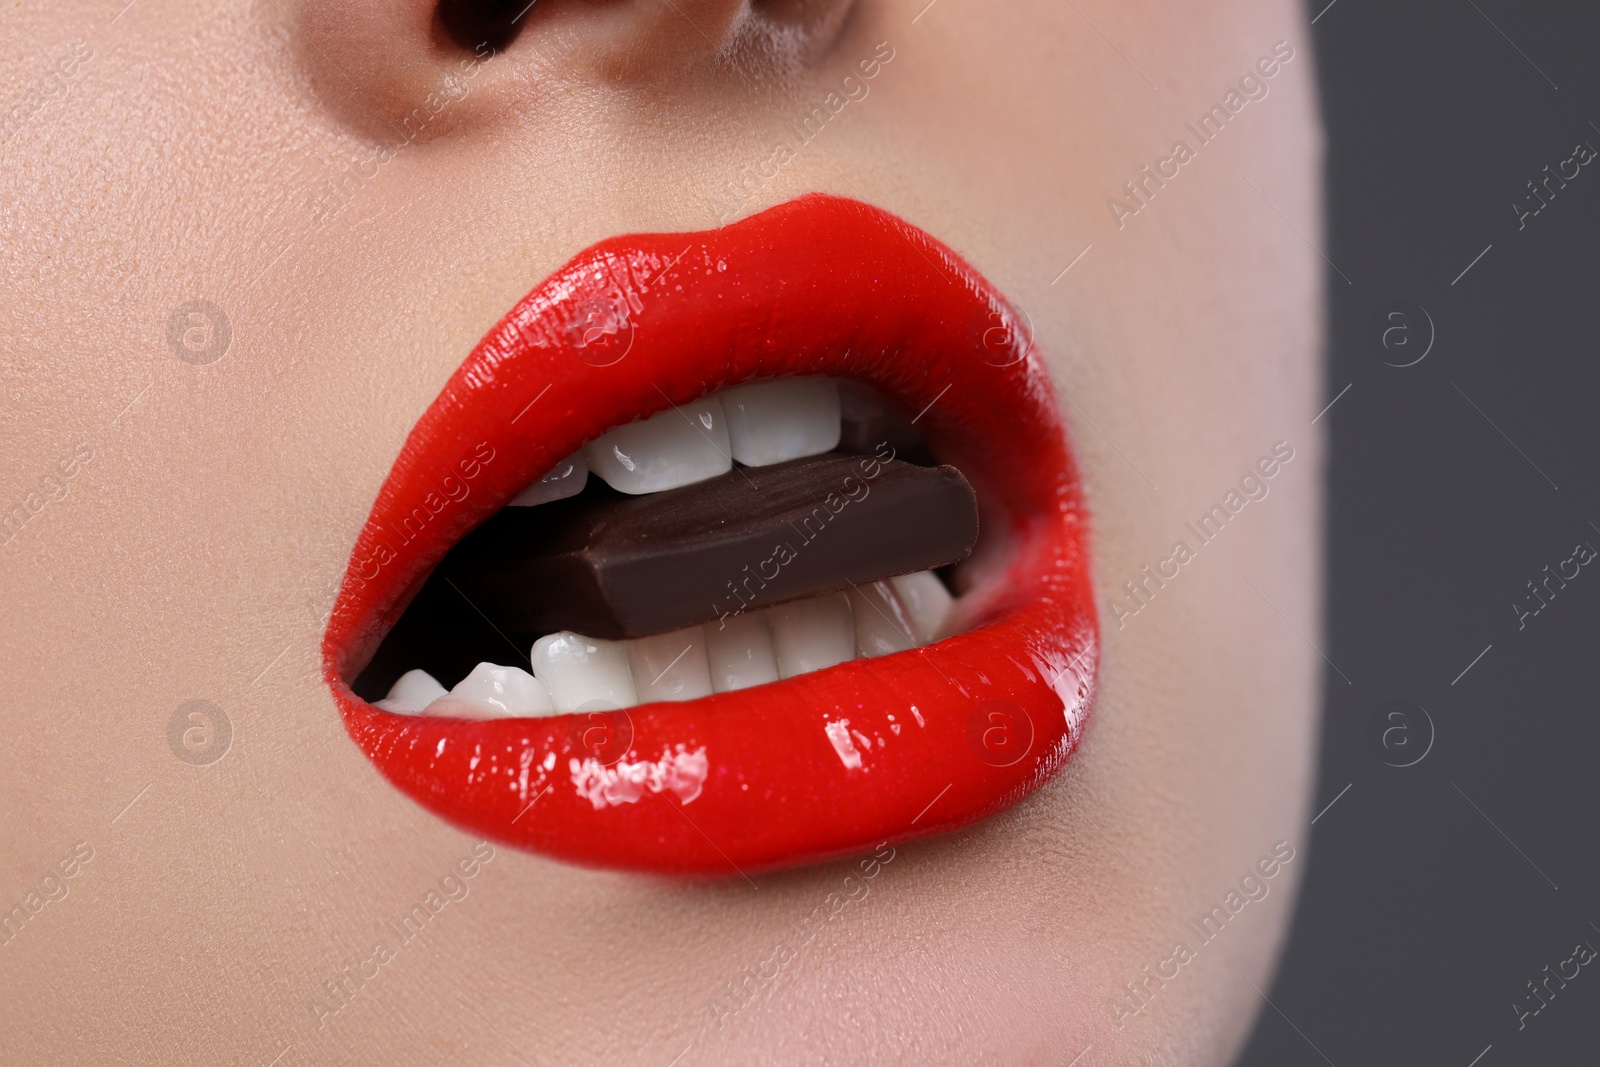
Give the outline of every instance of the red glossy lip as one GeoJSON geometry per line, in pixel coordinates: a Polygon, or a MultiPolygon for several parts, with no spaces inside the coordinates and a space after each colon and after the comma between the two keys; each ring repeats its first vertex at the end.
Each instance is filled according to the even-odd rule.
{"type": "Polygon", "coordinates": [[[858,202],[813,194],[713,232],[616,237],[586,250],[532,291],[481,341],[412,430],[358,538],[324,641],[326,676],[353,739],[393,784],[446,819],[494,840],[581,864],[665,873],[731,875],[815,861],[966,825],[1013,805],[1059,771],[1081,738],[1092,703],[1099,650],[1077,473],[1045,369],[1014,309],[955,253],[901,219],[858,202]],[[967,632],[920,650],[855,661],[769,685],[682,703],[651,703],[605,718],[580,716],[476,721],[388,714],[357,697],[348,686],[426,573],[463,535],[554,464],[606,429],[752,378],[802,374],[852,377],[874,383],[914,413],[941,461],[957,464],[978,491],[984,524],[976,589],[960,601],[967,632]]]}

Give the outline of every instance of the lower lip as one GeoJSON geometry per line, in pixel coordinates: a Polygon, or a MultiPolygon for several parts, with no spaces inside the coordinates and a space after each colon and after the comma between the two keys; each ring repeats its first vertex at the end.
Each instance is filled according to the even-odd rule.
{"type": "Polygon", "coordinates": [[[812,195],[714,232],[621,237],[586,250],[533,291],[476,348],[410,434],[359,538],[324,641],[326,677],[352,737],[394,785],[421,804],[477,835],[578,864],[667,874],[736,875],[814,862],[968,825],[1015,804],[1061,770],[1081,738],[1092,703],[1099,651],[1078,482],[1052,389],[1030,340],[1007,303],[952,252],[896,217],[851,201],[812,195]],[[960,603],[968,631],[921,649],[846,664],[753,689],[611,713],[481,721],[393,715],[360,700],[348,685],[420,580],[460,537],[564,456],[606,428],[755,376],[830,375],[868,380],[914,412],[939,454],[965,471],[983,502],[986,543],[1002,542],[1006,556],[960,603]],[[594,345],[594,308],[609,309],[603,344],[594,345]]]}

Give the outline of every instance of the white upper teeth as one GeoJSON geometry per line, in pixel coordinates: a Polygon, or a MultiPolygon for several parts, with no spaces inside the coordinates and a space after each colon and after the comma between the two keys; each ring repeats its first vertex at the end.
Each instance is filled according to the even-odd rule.
{"type": "MultiPolygon", "coordinates": [[[[838,445],[842,431],[838,384],[828,379],[785,379],[750,383],[609,431],[587,444],[581,454],[590,469],[613,488],[628,494],[653,493],[690,484],[728,472],[734,460],[747,466],[761,466],[829,452],[838,445]]],[[[548,475],[512,503],[536,503],[538,499],[523,500],[550,479],[548,475]]]]}
{"type": "Polygon", "coordinates": [[[718,394],[726,414],[733,459],[748,466],[762,466],[829,452],[839,445],[841,433],[841,409],[837,383],[826,379],[788,379],[761,381],[729,389],[718,394]]]}
{"type": "Polygon", "coordinates": [[[533,506],[566,498],[580,493],[586,484],[590,468],[581,450],[559,463],[548,473],[520,493],[509,502],[510,506],[533,506]]]}
{"type": "MultiPolygon", "coordinates": [[[[821,669],[855,658],[881,655],[917,647],[927,642],[914,635],[911,612],[895,591],[896,578],[841,593],[796,601],[661,635],[625,641],[606,641],[566,632],[541,637],[532,649],[533,676],[518,668],[481,663],[449,693],[425,671],[407,671],[377,706],[392,712],[476,719],[546,715],[619,708],[657,701],[687,700],[743,689],[821,669]]],[[[940,581],[930,572],[922,572],[913,588],[940,581]]],[[[927,588],[921,589],[926,600],[935,599],[927,588]]]]}
{"type": "Polygon", "coordinates": [[[592,471],[616,490],[629,494],[653,493],[692,484],[730,471],[732,463],[726,418],[718,398],[708,397],[680,407],[670,408],[647,419],[618,427],[591,441],[583,450],[592,471]]]}

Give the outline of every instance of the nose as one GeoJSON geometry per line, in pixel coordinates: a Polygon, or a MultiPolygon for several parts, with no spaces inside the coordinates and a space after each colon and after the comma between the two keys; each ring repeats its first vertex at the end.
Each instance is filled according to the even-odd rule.
{"type": "Polygon", "coordinates": [[[680,37],[692,43],[696,34],[712,50],[729,38],[738,22],[752,10],[748,0],[650,0],[610,3],[563,3],[558,0],[545,0],[543,9],[534,14],[538,0],[440,0],[436,8],[436,20],[452,41],[462,48],[472,50],[485,43],[500,50],[512,42],[529,22],[553,29],[553,23],[562,23],[561,29],[569,31],[580,27],[597,35],[595,43],[661,49],[680,37]]]}
{"type": "Polygon", "coordinates": [[[747,82],[765,68],[802,64],[837,32],[854,0],[306,0],[292,18],[317,90],[346,120],[378,136],[429,94],[457,100],[485,62],[494,59],[499,83],[516,82],[527,104],[538,94],[583,85],[623,88],[731,77],[747,82]]]}

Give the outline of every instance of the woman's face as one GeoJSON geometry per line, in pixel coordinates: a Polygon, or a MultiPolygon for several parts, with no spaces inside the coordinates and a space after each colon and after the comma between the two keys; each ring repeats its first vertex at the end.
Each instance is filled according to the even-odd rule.
{"type": "Polygon", "coordinates": [[[1321,447],[1319,152],[1310,43],[1298,4],[1239,0],[1186,12],[1155,4],[980,4],[972,0],[542,0],[490,49],[456,44],[425,0],[264,0],[238,5],[120,1],[14,8],[3,26],[0,255],[5,275],[5,612],[4,893],[8,1017],[0,1044],[15,1062],[577,1062],[603,1055],[638,1064],[879,1061],[1225,1064],[1259,1007],[1302,869],[1318,672],[1321,447]],[[710,229],[817,190],[876,204],[948,243],[1024,312],[1055,381],[1081,475],[1103,652],[1088,732],[1065,770],[1021,803],[964,831],[898,844],[865,880],[859,858],[707,883],[575,867],[465,835],[389,786],[348,737],[320,668],[327,615],[368,512],[412,426],[477,342],[529,289],[585,247],[616,234],[710,229]],[[383,930],[432,892],[428,930],[383,961],[372,957],[383,930]],[[773,148],[832,94],[826,127],[776,167],[773,148]]]}

